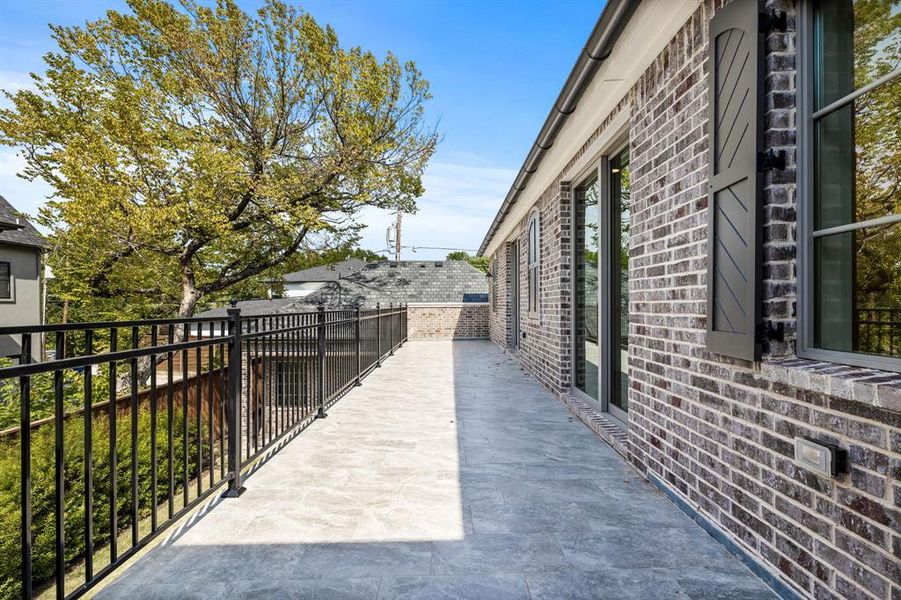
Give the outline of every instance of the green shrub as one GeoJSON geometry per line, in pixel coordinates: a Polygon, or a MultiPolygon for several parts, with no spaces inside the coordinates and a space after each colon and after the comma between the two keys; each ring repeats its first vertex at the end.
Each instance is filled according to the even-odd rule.
{"type": "MultiPolygon", "coordinates": [[[[50,423],[35,430],[32,436],[33,578],[36,589],[54,578],[55,529],[54,506],[55,491],[54,426],[50,423]]],[[[0,598],[20,598],[21,556],[20,531],[20,450],[18,438],[9,438],[0,443],[0,598]]],[[[80,563],[85,556],[85,537],[84,420],[80,415],[64,421],[65,529],[66,562],[69,567],[80,563]]],[[[167,417],[165,409],[159,412],[157,423],[158,463],[157,467],[158,493],[156,499],[151,497],[151,416],[145,405],[138,413],[138,442],[139,520],[149,516],[152,508],[167,499],[169,487],[167,452],[167,417]]],[[[93,475],[93,525],[95,550],[108,543],[112,534],[109,524],[111,498],[110,489],[109,419],[96,413],[92,421],[93,475]]],[[[117,492],[116,511],[120,533],[131,526],[131,416],[127,414],[117,417],[117,492]]],[[[185,486],[182,423],[183,413],[179,408],[174,414],[173,456],[176,511],[180,505],[179,495],[185,486]]],[[[196,439],[195,423],[190,420],[188,436],[188,480],[198,476],[196,457],[199,446],[203,454],[204,466],[208,460],[209,441],[196,439]]],[[[208,433],[204,421],[201,435],[208,433]]],[[[119,553],[128,548],[120,545],[119,553]]]]}

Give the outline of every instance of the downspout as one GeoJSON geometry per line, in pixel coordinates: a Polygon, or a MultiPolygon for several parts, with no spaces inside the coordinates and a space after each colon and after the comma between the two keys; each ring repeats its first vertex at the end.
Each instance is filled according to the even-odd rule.
{"type": "Polygon", "coordinates": [[[592,80],[599,66],[610,54],[613,47],[640,0],[608,0],[590,36],[578,58],[515,179],[476,254],[482,256],[493,236],[532,176],[537,170],[545,154],[552,146],[567,119],[576,109],[580,98],[592,80]]]}

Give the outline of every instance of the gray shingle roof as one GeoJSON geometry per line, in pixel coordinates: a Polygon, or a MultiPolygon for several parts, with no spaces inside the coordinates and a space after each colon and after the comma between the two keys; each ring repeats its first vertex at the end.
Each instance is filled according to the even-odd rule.
{"type": "Polygon", "coordinates": [[[320,282],[335,281],[344,276],[360,269],[364,267],[366,263],[363,259],[356,258],[352,258],[343,261],[293,272],[285,275],[282,280],[286,283],[320,282]]]}
{"type": "Polygon", "coordinates": [[[37,231],[32,224],[19,215],[21,214],[0,194],[0,243],[41,248],[45,247],[46,243],[44,239],[37,231]]]}
{"type": "MultiPolygon", "coordinates": [[[[464,261],[384,261],[376,263],[368,263],[362,269],[352,272],[338,280],[326,283],[322,289],[302,298],[286,298],[270,300],[251,300],[237,303],[243,315],[252,315],[311,311],[322,305],[329,309],[350,308],[360,305],[365,308],[373,307],[378,303],[386,306],[390,303],[473,302],[488,302],[488,282],[485,274],[464,261]]],[[[217,318],[226,314],[226,307],[221,307],[197,314],[202,318],[217,318]]]]}

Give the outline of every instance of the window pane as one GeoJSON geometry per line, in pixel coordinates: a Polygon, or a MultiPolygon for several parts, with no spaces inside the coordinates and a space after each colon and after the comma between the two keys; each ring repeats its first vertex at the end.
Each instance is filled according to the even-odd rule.
{"type": "Polygon", "coordinates": [[[876,218],[901,212],[901,102],[901,79],[896,79],[858,98],[852,103],[820,119],[816,124],[815,177],[816,193],[815,228],[819,229],[876,218]]]}
{"type": "Polygon", "coordinates": [[[10,263],[6,262],[2,262],[0,265],[0,298],[5,299],[11,299],[11,286],[10,263]]]}
{"type": "Polygon", "coordinates": [[[577,191],[575,257],[575,280],[576,284],[575,305],[575,386],[594,399],[598,399],[598,366],[599,362],[598,339],[598,184],[596,180],[577,191]]]}
{"type": "Polygon", "coordinates": [[[815,94],[816,108],[821,108],[868,84],[889,72],[901,66],[901,0],[819,0],[816,4],[816,18],[814,50],[817,79],[815,94]]]}
{"type": "Polygon", "coordinates": [[[816,272],[815,307],[815,344],[821,348],[901,357],[901,224],[896,223],[820,238],[815,241],[815,268],[816,272]]]}

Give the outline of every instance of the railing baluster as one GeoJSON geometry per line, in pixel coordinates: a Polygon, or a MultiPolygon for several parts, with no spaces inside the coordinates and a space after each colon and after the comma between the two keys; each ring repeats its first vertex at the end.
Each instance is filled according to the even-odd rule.
{"type": "MultiPolygon", "coordinates": [[[[226,475],[226,453],[225,440],[226,418],[227,388],[227,378],[226,376],[228,364],[226,354],[225,345],[220,342],[219,347],[220,362],[219,377],[219,425],[220,479],[225,479],[226,475]]],[[[226,334],[226,321],[220,321],[219,330],[221,338],[224,338],[226,334]]]]}
{"type": "MultiPolygon", "coordinates": [[[[157,355],[153,353],[150,357],[150,430],[151,466],[151,499],[150,503],[151,515],[151,531],[155,532],[158,527],[157,509],[158,493],[158,454],[157,441],[158,425],[157,420],[158,416],[157,379],[157,355]]],[[[155,348],[158,344],[158,325],[152,325],[150,344],[155,348]]]]}
{"type": "MultiPolygon", "coordinates": [[[[138,532],[139,493],[138,484],[138,379],[138,358],[132,358],[130,362],[130,379],[131,447],[131,515],[132,547],[137,546],[139,537],[138,532]]],[[[139,335],[138,328],[133,326],[131,334],[131,349],[137,348],[139,343],[139,335]]]]}
{"type": "Polygon", "coordinates": [[[376,349],[376,366],[379,367],[381,366],[381,357],[382,353],[381,346],[382,339],[381,338],[381,312],[380,305],[378,302],[376,305],[376,315],[375,319],[376,325],[376,338],[377,342],[376,349]]]}
{"type": "MultiPolygon", "coordinates": [[[[64,457],[64,402],[63,369],[56,369],[53,373],[55,441],[54,447],[55,491],[54,497],[55,533],[55,573],[56,597],[62,600],[65,596],[65,529],[64,512],[65,500],[64,496],[65,484],[64,457]]],[[[65,332],[57,332],[55,355],[56,361],[65,358],[65,332]]]]}
{"type": "MultiPolygon", "coordinates": [[[[90,582],[93,578],[93,554],[94,550],[93,529],[93,393],[92,366],[86,366],[84,372],[84,395],[85,399],[84,412],[84,470],[85,504],[84,526],[85,544],[85,583],[90,582]]],[[[93,355],[93,330],[89,329],[85,331],[85,356],[93,355]]]]}
{"type": "MultiPolygon", "coordinates": [[[[115,563],[118,557],[118,458],[117,435],[117,368],[116,361],[110,361],[109,366],[109,444],[110,466],[110,491],[111,505],[109,518],[110,522],[110,563],[115,563]]],[[[117,327],[111,327],[110,332],[110,352],[117,352],[118,332],[117,327]]]]}
{"type": "MultiPolygon", "coordinates": [[[[207,387],[208,394],[207,411],[207,424],[209,444],[208,459],[208,467],[210,471],[209,482],[211,488],[215,483],[215,473],[214,462],[215,458],[214,425],[214,346],[207,346],[207,371],[206,375],[208,384],[207,387]]],[[[215,336],[214,327],[214,322],[209,322],[209,338],[213,340],[215,336]]]]}
{"type": "MultiPolygon", "coordinates": [[[[195,429],[196,461],[197,469],[196,476],[197,494],[198,498],[202,493],[203,469],[202,404],[202,393],[203,389],[202,380],[202,349],[199,345],[195,351],[195,383],[194,387],[195,395],[194,407],[195,409],[195,429]]],[[[203,333],[201,325],[197,323],[197,340],[203,340],[203,333]]]]}
{"type": "MultiPolygon", "coordinates": [[[[182,417],[182,485],[183,507],[189,506],[189,465],[190,461],[189,450],[189,366],[189,359],[188,350],[184,349],[181,353],[182,373],[182,397],[181,401],[182,417]]],[[[188,329],[189,325],[185,323],[182,329],[182,335],[185,340],[188,338],[188,329]]]]}
{"type": "MultiPolygon", "coordinates": [[[[22,597],[26,600],[31,600],[33,593],[32,525],[32,490],[31,461],[31,376],[26,375],[19,378],[20,394],[20,457],[21,551],[22,585],[22,597]]],[[[29,332],[21,335],[21,345],[20,364],[30,364],[32,360],[32,336],[29,332]]]]}
{"type": "MultiPolygon", "coordinates": [[[[174,515],[175,476],[174,471],[174,362],[175,354],[171,351],[167,353],[167,444],[168,448],[167,461],[168,493],[167,501],[168,505],[168,516],[171,520],[174,515]]],[[[174,342],[174,326],[169,324],[167,334],[167,343],[171,346],[174,342]]]]}

